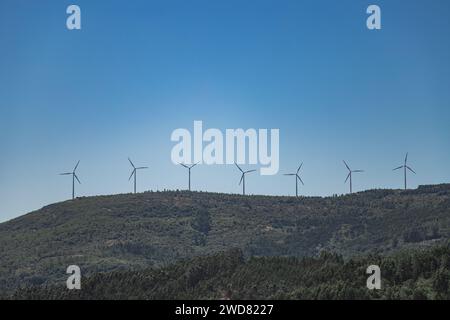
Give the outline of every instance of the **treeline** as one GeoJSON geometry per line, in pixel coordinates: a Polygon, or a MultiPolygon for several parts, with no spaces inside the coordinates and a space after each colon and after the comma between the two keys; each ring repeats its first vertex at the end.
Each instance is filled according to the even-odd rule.
{"type": "Polygon", "coordinates": [[[179,191],[88,197],[51,205],[0,225],[0,294],[11,293],[19,286],[39,286],[62,282],[66,276],[65,269],[70,265],[79,265],[86,275],[115,271],[136,270],[151,267],[157,268],[199,256],[211,255],[234,248],[241,249],[245,257],[260,256],[293,256],[297,257],[316,256],[323,250],[340,254],[346,258],[372,253],[387,255],[406,248],[418,248],[445,243],[450,237],[450,184],[435,186],[425,186],[415,190],[374,190],[348,195],[322,198],[310,197],[285,197],[251,196],[179,191]]]}
{"type": "Polygon", "coordinates": [[[67,290],[64,282],[60,286],[34,287],[23,288],[7,298],[12,299],[450,299],[450,243],[425,250],[405,250],[389,256],[369,255],[348,259],[336,254],[325,252],[314,258],[272,257],[245,259],[243,253],[238,249],[211,256],[182,261],[160,269],[149,269],[142,271],[101,273],[82,279],[82,290],[67,290]],[[381,290],[368,290],[366,284],[368,276],[365,271],[369,265],[378,265],[381,270],[381,290]]]}

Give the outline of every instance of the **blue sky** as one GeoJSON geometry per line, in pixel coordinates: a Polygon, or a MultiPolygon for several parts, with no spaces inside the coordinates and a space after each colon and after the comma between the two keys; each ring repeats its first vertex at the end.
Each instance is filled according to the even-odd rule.
{"type": "MultiPolygon", "coordinates": [[[[247,179],[247,192],[258,194],[291,195],[295,192],[294,180],[282,175],[304,162],[302,194],[323,196],[348,192],[343,158],[354,168],[367,171],[354,177],[354,191],[376,188],[401,188],[402,172],[392,172],[392,168],[401,165],[406,151],[410,152],[410,164],[418,174],[409,178],[410,186],[448,182],[450,178],[450,37],[449,0],[333,1],[201,0],[183,1],[42,1],[2,0],[0,9],[0,222],[52,203],[69,199],[71,194],[71,178],[58,176],[58,172],[71,171],[77,160],[81,161],[78,173],[83,185],[76,187],[79,196],[130,192],[128,155],[138,164],[151,166],[149,170],[138,172],[138,190],[185,189],[188,172],[170,162],[171,132],[178,127],[192,129],[194,120],[202,120],[206,128],[280,128],[280,175],[270,177],[255,175],[247,179]],[[74,2],[82,9],[82,31],[66,30],[66,7],[74,2]],[[382,8],[382,31],[369,31],[366,27],[366,7],[376,3],[382,8]]],[[[239,174],[233,166],[200,166],[193,169],[193,190],[239,193],[239,174]]]]}

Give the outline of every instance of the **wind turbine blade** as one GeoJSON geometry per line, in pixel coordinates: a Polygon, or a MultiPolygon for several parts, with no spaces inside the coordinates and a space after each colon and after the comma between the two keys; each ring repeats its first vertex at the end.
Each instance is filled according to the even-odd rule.
{"type": "Polygon", "coordinates": [[[294,176],[297,174],[293,173],[289,173],[291,174],[283,174],[286,176],[294,176]]]}
{"type": "Polygon", "coordinates": [[[408,169],[415,174],[417,173],[413,170],[413,169],[408,166],[405,167],[408,169]]]}
{"type": "Polygon", "coordinates": [[[398,170],[404,167],[405,166],[400,166],[394,169],[393,170],[393,171],[398,170]]]}
{"type": "Polygon", "coordinates": [[[180,165],[188,169],[190,168],[186,165],[182,163],[180,163],[180,165]]]}
{"type": "Polygon", "coordinates": [[[405,157],[405,162],[404,160],[405,165],[406,165],[408,158],[408,152],[405,157]]]}
{"type": "Polygon", "coordinates": [[[244,173],[243,173],[240,180],[239,184],[240,186],[244,178],[244,173]]]}
{"type": "Polygon", "coordinates": [[[351,173],[350,171],[344,183],[346,183],[348,180],[351,174],[351,173]]]}
{"type": "Polygon", "coordinates": [[[347,163],[343,160],[344,163],[348,170],[351,171],[351,170],[347,163]]]}
{"type": "Polygon", "coordinates": [[[299,179],[302,184],[303,186],[304,184],[304,183],[301,178],[300,176],[296,175],[298,179],[299,179]]]}
{"type": "Polygon", "coordinates": [[[365,171],[363,170],[355,170],[352,172],[356,173],[360,173],[365,171]]]}
{"type": "Polygon", "coordinates": [[[246,171],[245,174],[257,171],[258,170],[248,170],[250,171],[246,171]]]}
{"type": "Polygon", "coordinates": [[[135,169],[147,169],[150,167],[138,167],[135,169]]]}
{"type": "Polygon", "coordinates": [[[235,162],[236,167],[243,173],[244,173],[244,172],[239,165],[235,162]]]}
{"type": "Polygon", "coordinates": [[[130,181],[133,175],[134,174],[135,174],[136,169],[134,169],[131,174],[129,178],[129,182],[130,181]]]}
{"type": "Polygon", "coordinates": [[[74,173],[61,173],[58,175],[71,175],[74,173]]]}
{"type": "Polygon", "coordinates": [[[133,168],[135,168],[135,166],[129,157],[128,159],[133,168]]]}
{"type": "Polygon", "coordinates": [[[80,185],[81,183],[76,174],[74,174],[75,179],[77,180],[80,185]]]}
{"type": "Polygon", "coordinates": [[[198,162],[190,166],[191,169],[200,163],[198,162]]]}
{"type": "Polygon", "coordinates": [[[301,169],[303,165],[303,164],[302,162],[297,171],[297,175],[301,169]]]}
{"type": "Polygon", "coordinates": [[[73,171],[75,174],[75,172],[79,165],[80,161],[81,160],[79,160],[76,165],[73,171]]]}

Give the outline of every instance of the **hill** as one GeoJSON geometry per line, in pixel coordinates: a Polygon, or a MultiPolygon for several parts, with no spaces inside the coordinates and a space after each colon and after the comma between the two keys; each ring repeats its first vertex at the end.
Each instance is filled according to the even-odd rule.
{"type": "Polygon", "coordinates": [[[368,253],[384,254],[401,249],[426,246],[450,239],[450,185],[420,186],[417,190],[373,190],[350,195],[322,198],[303,198],[235,195],[176,191],[170,192],[153,192],[81,198],[51,205],[0,225],[0,287],[3,292],[10,291],[20,285],[42,285],[66,279],[65,271],[68,265],[75,264],[81,267],[85,275],[101,272],[132,270],[164,266],[180,260],[225,251],[235,247],[241,249],[245,256],[317,256],[323,249],[348,257],[368,253]]]}
{"type": "Polygon", "coordinates": [[[339,255],[322,252],[318,258],[297,258],[277,257],[244,259],[242,251],[235,250],[206,257],[198,257],[188,261],[182,261],[161,269],[149,269],[138,271],[103,273],[96,274],[82,281],[82,290],[67,290],[63,284],[46,287],[33,287],[21,289],[9,298],[14,299],[84,299],[111,299],[115,300],[138,299],[150,300],[199,299],[285,299],[402,299],[450,299],[450,252],[449,244],[425,250],[405,250],[390,256],[371,255],[345,260],[339,255]],[[373,264],[378,265],[382,271],[381,290],[368,290],[366,286],[367,279],[366,268],[373,264]]]}

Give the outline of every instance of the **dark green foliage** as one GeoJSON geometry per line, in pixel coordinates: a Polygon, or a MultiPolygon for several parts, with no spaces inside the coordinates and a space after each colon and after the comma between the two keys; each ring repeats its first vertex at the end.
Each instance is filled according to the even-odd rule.
{"type": "Polygon", "coordinates": [[[205,210],[200,210],[202,211],[195,212],[193,216],[192,225],[193,229],[206,235],[207,235],[210,230],[211,219],[209,213],[205,210]]]}
{"type": "Polygon", "coordinates": [[[194,244],[197,245],[202,245],[202,246],[206,245],[206,240],[209,232],[211,228],[211,218],[208,211],[207,211],[203,209],[199,211],[195,211],[195,209],[191,210],[194,212],[192,221],[191,222],[191,227],[198,232],[194,239],[194,244]]]}
{"type": "Polygon", "coordinates": [[[337,253],[346,258],[367,253],[385,254],[406,248],[427,247],[450,239],[450,185],[421,187],[416,190],[375,190],[343,196],[305,198],[231,195],[196,192],[153,192],[81,198],[51,205],[0,225],[0,292],[10,291],[21,285],[34,285],[49,284],[66,280],[66,267],[73,264],[80,266],[84,275],[113,271],[140,270],[152,267],[158,268],[180,260],[222,252],[231,248],[240,248],[245,256],[317,256],[324,250],[337,253]]]}
{"type": "Polygon", "coordinates": [[[450,247],[447,245],[424,250],[404,251],[388,256],[371,255],[344,260],[340,255],[323,252],[316,258],[268,257],[245,260],[240,249],[207,257],[196,258],[159,269],[150,269],[141,271],[98,274],[83,280],[81,291],[68,291],[63,285],[47,287],[30,287],[18,291],[9,298],[14,299],[220,299],[226,296],[235,299],[450,299],[449,283],[450,279],[450,270],[447,265],[450,258],[450,247]],[[380,265],[382,290],[368,290],[366,286],[367,276],[366,269],[371,264],[380,265]]]}

